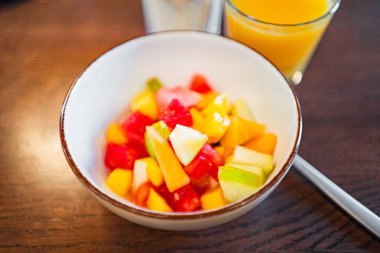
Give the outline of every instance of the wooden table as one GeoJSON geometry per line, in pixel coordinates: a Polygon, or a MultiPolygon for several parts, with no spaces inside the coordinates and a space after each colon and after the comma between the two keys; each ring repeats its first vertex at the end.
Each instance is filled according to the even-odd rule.
{"type": "MultiPolygon", "coordinates": [[[[60,108],[67,90],[78,73],[93,59],[116,44],[144,34],[143,21],[139,1],[125,0],[102,1],[98,0],[35,1],[1,1],[0,14],[0,252],[186,252],[241,252],[246,251],[271,252],[275,251],[292,252],[380,252],[380,242],[351,219],[297,172],[293,169],[281,184],[266,201],[249,213],[225,225],[208,230],[192,232],[166,232],[141,227],[116,216],[101,206],[81,185],[69,168],[62,152],[58,132],[58,124],[60,108]]],[[[300,154],[352,195],[376,213],[380,213],[380,0],[352,1],[343,2],[328,30],[307,71],[304,81],[297,89],[304,116],[304,128],[300,154]]]]}

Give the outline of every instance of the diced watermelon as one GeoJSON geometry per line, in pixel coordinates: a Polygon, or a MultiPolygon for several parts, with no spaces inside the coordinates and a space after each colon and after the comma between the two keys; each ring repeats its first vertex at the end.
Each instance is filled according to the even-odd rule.
{"type": "Polygon", "coordinates": [[[156,99],[158,107],[159,112],[162,113],[168,106],[171,102],[171,101],[175,99],[180,100],[184,107],[188,108],[188,107],[196,105],[201,99],[201,95],[195,92],[179,86],[176,87],[172,88],[168,88],[164,87],[160,89],[159,90],[156,95],[156,99]]]}
{"type": "Polygon", "coordinates": [[[199,210],[201,206],[200,198],[194,187],[190,184],[182,187],[171,193],[169,191],[165,183],[164,183],[158,187],[152,186],[157,193],[166,200],[170,207],[175,211],[183,212],[199,210]]]}
{"type": "Polygon", "coordinates": [[[184,169],[189,175],[195,179],[198,179],[211,172],[217,170],[218,166],[222,165],[222,160],[215,150],[208,144],[206,143],[199,152],[189,165],[185,166],[184,169]]]}
{"type": "Polygon", "coordinates": [[[209,191],[210,185],[210,178],[209,174],[207,174],[202,177],[198,179],[197,179],[190,177],[192,185],[194,186],[194,188],[199,195],[200,196],[204,194],[208,189],[209,191]]]}
{"type": "Polygon", "coordinates": [[[168,106],[163,112],[160,117],[160,120],[163,120],[172,131],[178,123],[184,126],[189,126],[189,127],[193,125],[192,117],[190,111],[186,108],[184,106],[179,100],[175,99],[173,100],[172,100],[168,106]]]}
{"type": "Polygon", "coordinates": [[[139,156],[138,152],[134,149],[124,144],[121,145],[112,143],[108,143],[106,147],[105,161],[105,165],[110,169],[112,170],[118,168],[132,170],[134,165],[135,160],[139,158],[139,156]]]}
{"type": "Polygon", "coordinates": [[[207,93],[213,90],[204,76],[197,74],[195,74],[190,84],[190,90],[192,90],[201,93],[207,93]]]}
{"type": "Polygon", "coordinates": [[[198,194],[195,190],[193,186],[191,184],[187,184],[189,185],[184,186],[177,190],[172,193],[173,197],[172,202],[172,206],[174,211],[182,212],[186,212],[199,210],[201,206],[201,202],[198,194]]]}
{"type": "Polygon", "coordinates": [[[154,122],[151,118],[145,115],[138,111],[135,112],[131,113],[121,124],[121,126],[125,131],[127,135],[133,138],[140,138],[144,139],[145,129],[146,126],[151,126],[154,122]]]}
{"type": "Polygon", "coordinates": [[[141,157],[147,156],[147,152],[145,146],[145,141],[144,137],[146,125],[147,126],[151,125],[155,122],[151,118],[145,115],[138,111],[131,113],[123,122],[122,120],[121,126],[125,133],[128,138],[128,146],[132,147],[138,152],[138,156],[141,157]]]}

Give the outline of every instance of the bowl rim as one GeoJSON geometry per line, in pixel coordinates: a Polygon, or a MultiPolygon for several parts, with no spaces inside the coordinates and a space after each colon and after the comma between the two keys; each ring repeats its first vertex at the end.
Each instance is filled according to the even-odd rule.
{"type": "Polygon", "coordinates": [[[93,60],[78,74],[71,84],[65,96],[60,112],[59,129],[61,144],[66,159],[71,169],[80,181],[83,184],[94,194],[101,199],[116,207],[140,216],[151,218],[169,220],[184,220],[204,218],[221,215],[240,208],[257,199],[267,192],[287,174],[298,151],[300,143],[302,130],[302,117],[299,100],[291,83],[280,70],[266,57],[256,50],[238,42],[226,37],[201,31],[187,30],[178,30],[174,31],[163,31],[134,37],[120,43],[105,51],[93,60]],[[148,209],[130,206],[118,201],[100,190],[95,186],[84,176],[74,160],[69,150],[64,130],[65,122],[66,107],[70,98],[71,93],[79,80],[82,76],[92,65],[109,52],[132,41],[148,37],[157,36],[165,36],[165,34],[192,34],[214,37],[224,40],[228,40],[241,46],[253,51],[265,60],[280,73],[292,93],[296,105],[297,115],[297,131],[295,140],[293,144],[291,152],[286,161],[277,174],[266,184],[256,192],[245,198],[218,209],[203,211],[187,212],[168,212],[168,213],[152,211],[148,209]]]}

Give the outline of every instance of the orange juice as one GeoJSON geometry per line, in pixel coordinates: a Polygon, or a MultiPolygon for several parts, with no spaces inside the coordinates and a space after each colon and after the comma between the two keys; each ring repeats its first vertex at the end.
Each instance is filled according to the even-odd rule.
{"type": "Polygon", "coordinates": [[[226,35],[257,50],[272,61],[279,68],[291,79],[295,73],[301,76],[308,61],[315,49],[332,15],[329,12],[333,3],[339,1],[325,0],[227,0],[226,9],[226,35]]]}

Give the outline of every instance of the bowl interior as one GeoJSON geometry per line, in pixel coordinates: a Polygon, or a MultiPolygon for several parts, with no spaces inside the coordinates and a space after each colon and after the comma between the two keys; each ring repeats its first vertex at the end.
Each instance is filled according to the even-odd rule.
{"type": "Polygon", "coordinates": [[[62,111],[63,133],[68,152],[82,175],[98,190],[127,205],[136,207],[131,203],[115,195],[104,186],[106,171],[103,163],[105,138],[105,131],[109,123],[120,120],[128,108],[130,100],[135,94],[143,89],[147,79],[153,76],[158,76],[166,86],[187,85],[193,73],[203,73],[217,90],[229,94],[232,99],[241,98],[245,99],[251,108],[257,120],[267,125],[267,130],[276,133],[278,137],[278,142],[274,155],[276,166],[266,184],[279,172],[290,156],[296,145],[300,125],[296,99],[287,82],[277,69],[259,54],[233,41],[218,36],[197,32],[165,32],[142,37],[130,41],[116,47],[100,57],[89,66],[76,81],[68,95],[62,111]]]}

